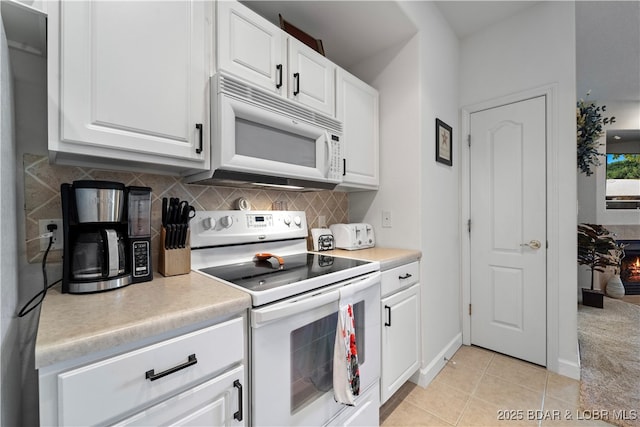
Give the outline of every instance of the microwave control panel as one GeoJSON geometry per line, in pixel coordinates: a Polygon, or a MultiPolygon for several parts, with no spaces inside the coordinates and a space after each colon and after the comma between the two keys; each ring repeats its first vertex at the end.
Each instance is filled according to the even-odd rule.
{"type": "Polygon", "coordinates": [[[339,136],[331,134],[331,155],[328,175],[327,177],[329,180],[340,181],[342,180],[342,176],[345,172],[343,167],[345,163],[342,158],[342,145],[339,136]]]}

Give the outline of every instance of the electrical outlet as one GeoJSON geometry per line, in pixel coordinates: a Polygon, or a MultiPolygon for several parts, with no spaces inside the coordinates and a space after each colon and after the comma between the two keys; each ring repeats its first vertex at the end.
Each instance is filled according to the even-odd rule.
{"type": "Polygon", "coordinates": [[[382,211],[382,227],[389,228],[393,227],[392,226],[391,211],[382,211]]]}
{"type": "Polygon", "coordinates": [[[318,226],[319,228],[323,228],[326,227],[326,216],[322,215],[319,215],[318,218],[318,226]]]}
{"type": "MultiPolygon", "coordinates": [[[[46,227],[50,224],[54,224],[58,227],[53,231],[53,242],[50,250],[63,250],[63,242],[62,219],[40,219],[39,222],[39,236],[50,232],[46,227]]],[[[45,252],[49,244],[49,238],[40,238],[40,251],[45,252]]]]}

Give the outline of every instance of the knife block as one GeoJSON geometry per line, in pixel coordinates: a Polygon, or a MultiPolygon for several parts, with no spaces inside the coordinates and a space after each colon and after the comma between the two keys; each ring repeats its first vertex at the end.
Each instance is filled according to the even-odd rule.
{"type": "Polygon", "coordinates": [[[190,230],[187,230],[187,236],[185,248],[167,249],[163,246],[166,239],[166,230],[164,225],[161,230],[160,241],[160,250],[158,260],[158,271],[165,276],[171,276],[185,274],[189,273],[191,269],[191,251],[189,243],[190,230]]]}

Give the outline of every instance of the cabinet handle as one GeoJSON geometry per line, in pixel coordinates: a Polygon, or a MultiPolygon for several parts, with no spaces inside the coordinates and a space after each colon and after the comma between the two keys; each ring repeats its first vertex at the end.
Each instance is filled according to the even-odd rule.
{"type": "Polygon", "coordinates": [[[293,75],[295,82],[295,89],[293,93],[294,96],[297,96],[300,92],[300,74],[298,73],[294,73],[293,75]]]}
{"type": "Polygon", "coordinates": [[[387,315],[388,321],[385,321],[384,326],[391,326],[391,307],[387,305],[384,306],[384,307],[387,312],[387,315]]]}
{"type": "Polygon", "coordinates": [[[196,128],[199,132],[199,146],[200,147],[196,148],[196,153],[199,154],[202,152],[203,148],[203,125],[200,123],[195,124],[196,128]]]}
{"type": "Polygon", "coordinates": [[[238,421],[242,421],[243,419],[243,399],[242,401],[243,393],[243,387],[241,383],[240,384],[240,380],[236,379],[233,384],[234,387],[238,389],[238,411],[234,413],[234,419],[238,421]]]}
{"type": "Polygon", "coordinates": [[[188,355],[188,361],[184,363],[157,374],[154,373],[154,369],[150,370],[145,373],[145,378],[151,381],[154,381],[163,377],[174,373],[180,370],[184,369],[197,363],[197,359],[195,354],[188,355]]]}
{"type": "Polygon", "coordinates": [[[346,176],[346,158],[343,158],[343,174],[341,175],[346,176]]]}
{"type": "Polygon", "coordinates": [[[404,274],[406,275],[400,276],[397,278],[401,280],[407,279],[413,276],[409,273],[404,274]]]}
{"type": "Polygon", "coordinates": [[[276,84],[276,87],[278,90],[281,86],[282,88],[283,80],[283,66],[282,64],[278,64],[276,67],[278,74],[278,80],[276,84]]]}

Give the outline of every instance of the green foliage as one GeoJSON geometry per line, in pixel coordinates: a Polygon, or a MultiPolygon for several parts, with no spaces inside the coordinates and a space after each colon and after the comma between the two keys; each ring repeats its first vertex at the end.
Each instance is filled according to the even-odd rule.
{"type": "MultiPolygon", "coordinates": [[[[597,150],[600,146],[599,139],[604,133],[603,126],[615,122],[615,117],[606,118],[601,115],[606,111],[606,106],[598,106],[593,102],[587,102],[583,99],[580,99],[577,104],[577,167],[589,177],[593,172],[590,167],[595,167],[601,165],[599,157],[605,155],[597,150]]],[[[591,94],[589,90],[587,97],[591,94]]]]}
{"type": "Polygon", "coordinates": [[[618,161],[613,163],[609,163],[607,167],[607,179],[640,179],[640,156],[636,155],[621,155],[613,157],[616,157],[624,156],[625,160],[618,161]]]}

